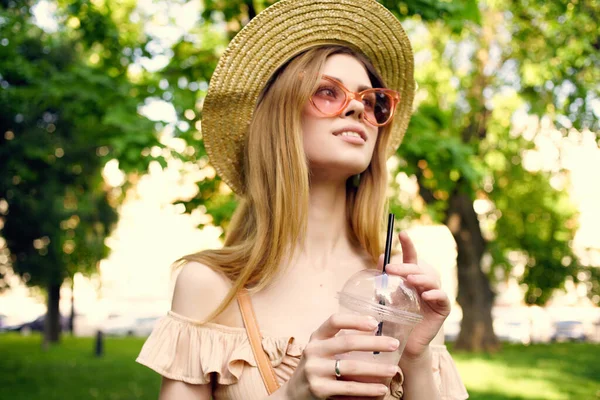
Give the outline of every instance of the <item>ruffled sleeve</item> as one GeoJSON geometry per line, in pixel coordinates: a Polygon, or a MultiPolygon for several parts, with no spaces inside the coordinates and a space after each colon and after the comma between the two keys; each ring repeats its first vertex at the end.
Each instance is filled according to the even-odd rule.
{"type": "MultiPolygon", "coordinates": [[[[136,361],[152,369],[167,378],[193,384],[206,384],[211,382],[211,376],[215,376],[217,383],[224,385],[236,383],[247,365],[257,366],[244,328],[234,328],[211,323],[202,324],[171,312],[160,319],[145,343],[136,361]]],[[[285,353],[290,340],[287,338],[263,339],[263,344],[274,366],[280,363],[285,353]]]]}
{"type": "Polygon", "coordinates": [[[430,347],[432,351],[432,364],[434,376],[434,379],[439,388],[442,400],[463,400],[469,397],[456,366],[445,345],[431,345],[430,347]]]}

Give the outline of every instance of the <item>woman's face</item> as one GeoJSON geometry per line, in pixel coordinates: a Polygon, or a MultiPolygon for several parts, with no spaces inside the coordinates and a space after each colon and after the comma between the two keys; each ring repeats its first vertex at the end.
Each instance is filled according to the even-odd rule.
{"type": "MultiPolygon", "coordinates": [[[[362,102],[352,99],[339,116],[331,117],[323,116],[309,100],[302,110],[302,123],[304,150],[308,160],[310,171],[313,176],[323,175],[324,177],[346,179],[365,170],[370,163],[378,134],[378,128],[368,123],[364,118],[364,106],[362,102]]],[[[363,65],[351,55],[343,54],[335,54],[328,58],[321,73],[340,82],[351,92],[358,92],[372,87],[369,77],[363,65]]],[[[327,89],[330,82],[321,80],[320,89],[327,89]]]]}

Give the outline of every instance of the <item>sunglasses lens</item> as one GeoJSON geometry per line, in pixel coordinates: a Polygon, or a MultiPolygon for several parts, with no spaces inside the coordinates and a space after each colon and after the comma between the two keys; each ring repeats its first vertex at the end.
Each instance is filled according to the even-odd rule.
{"type": "Polygon", "coordinates": [[[325,114],[334,114],[339,112],[343,108],[345,101],[345,94],[340,87],[330,82],[322,81],[312,98],[313,103],[318,110],[325,114]]]}
{"type": "Polygon", "coordinates": [[[365,104],[365,111],[368,119],[375,121],[379,124],[384,124],[390,119],[392,112],[392,106],[393,102],[391,97],[386,93],[382,91],[372,91],[362,99],[365,104]]]}

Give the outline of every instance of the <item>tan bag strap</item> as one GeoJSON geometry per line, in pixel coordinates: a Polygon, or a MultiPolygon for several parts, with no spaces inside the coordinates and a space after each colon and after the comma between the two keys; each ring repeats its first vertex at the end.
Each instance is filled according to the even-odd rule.
{"type": "Polygon", "coordinates": [[[249,295],[246,289],[242,288],[237,295],[237,300],[239,304],[244,324],[259,371],[263,379],[266,388],[269,395],[276,391],[279,387],[275,373],[271,363],[262,345],[262,337],[260,333],[249,295]]]}

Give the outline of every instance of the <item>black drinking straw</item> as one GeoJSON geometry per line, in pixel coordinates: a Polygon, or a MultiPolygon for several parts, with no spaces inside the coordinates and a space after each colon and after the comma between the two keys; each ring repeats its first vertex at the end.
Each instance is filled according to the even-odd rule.
{"type": "Polygon", "coordinates": [[[391,251],[393,236],[394,220],[395,216],[393,213],[389,213],[388,217],[387,234],[385,250],[384,256],[383,273],[386,273],[386,266],[390,261],[391,251]]]}
{"type": "MultiPolygon", "coordinates": [[[[382,271],[384,275],[386,275],[386,266],[390,261],[392,244],[393,236],[394,220],[395,216],[393,213],[389,213],[388,218],[387,233],[385,250],[384,255],[383,267],[382,271]]],[[[383,328],[383,319],[378,325],[376,336],[381,336],[383,328]]],[[[379,304],[385,306],[385,299],[382,297],[379,298],[379,304]]],[[[386,276],[384,276],[383,281],[386,285],[387,283],[386,276]]],[[[377,351],[372,354],[380,354],[377,351]]]]}

